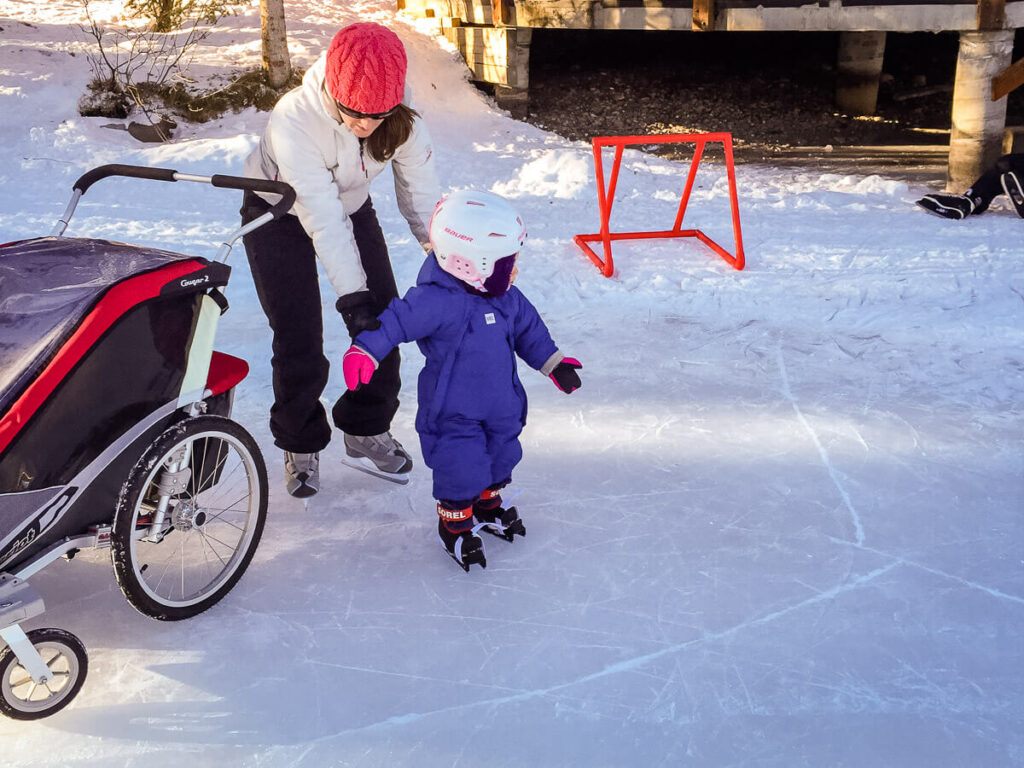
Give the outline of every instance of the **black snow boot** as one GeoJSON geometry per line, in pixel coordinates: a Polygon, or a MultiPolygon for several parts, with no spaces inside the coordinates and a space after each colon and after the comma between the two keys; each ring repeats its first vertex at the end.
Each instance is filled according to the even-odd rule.
{"type": "Polygon", "coordinates": [[[486,569],[486,558],[482,540],[477,532],[481,525],[474,526],[471,505],[460,509],[453,508],[438,501],[437,508],[439,517],[438,528],[438,536],[447,553],[464,571],[469,572],[471,564],[477,564],[486,569]]]}
{"type": "Polygon", "coordinates": [[[944,218],[958,220],[964,219],[975,211],[976,201],[967,195],[934,193],[923,197],[915,203],[928,212],[944,218]]]}

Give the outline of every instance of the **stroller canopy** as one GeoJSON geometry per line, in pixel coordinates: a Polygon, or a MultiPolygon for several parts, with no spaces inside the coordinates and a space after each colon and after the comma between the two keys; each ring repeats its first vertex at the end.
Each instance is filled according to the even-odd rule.
{"type": "Polygon", "coordinates": [[[0,249],[0,414],[4,413],[16,397],[47,362],[88,312],[111,287],[128,278],[179,261],[206,261],[167,251],[95,239],[47,237],[18,242],[0,249]]]}

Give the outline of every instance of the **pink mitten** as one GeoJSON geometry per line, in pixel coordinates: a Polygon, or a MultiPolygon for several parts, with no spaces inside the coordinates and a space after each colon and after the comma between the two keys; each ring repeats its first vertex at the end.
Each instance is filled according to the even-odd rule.
{"type": "Polygon", "coordinates": [[[356,390],[363,384],[368,384],[377,367],[378,363],[373,357],[357,346],[353,345],[346,352],[343,357],[343,372],[346,385],[349,390],[356,390]]]}

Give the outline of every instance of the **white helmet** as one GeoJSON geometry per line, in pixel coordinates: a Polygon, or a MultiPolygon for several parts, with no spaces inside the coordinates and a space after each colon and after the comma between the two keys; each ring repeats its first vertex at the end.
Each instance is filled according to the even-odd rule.
{"type": "Polygon", "coordinates": [[[469,190],[454,191],[440,201],[434,211],[429,228],[429,238],[435,257],[442,269],[459,279],[483,291],[485,282],[492,274],[498,260],[518,253],[525,243],[526,231],[522,218],[507,200],[493,193],[469,190]]]}

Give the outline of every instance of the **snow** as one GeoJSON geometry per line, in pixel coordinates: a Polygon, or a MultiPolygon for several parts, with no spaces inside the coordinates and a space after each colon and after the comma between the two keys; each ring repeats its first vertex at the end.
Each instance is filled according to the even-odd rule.
{"type": "MultiPolygon", "coordinates": [[[[892,175],[841,175],[808,168],[737,167],[747,269],[737,272],[695,240],[616,243],[616,275],[604,279],[571,240],[599,228],[591,148],[513,120],[472,87],[453,48],[386,0],[288,0],[288,32],[295,65],[308,66],[340,25],[363,18],[391,25],[408,45],[413,91],[434,137],[443,185],[489,189],[513,199],[530,229],[518,283],[543,313],[562,349],[583,361],[583,389],[567,398],[542,377],[524,370],[531,410],[515,484],[528,535],[513,544],[487,540],[489,567],[464,574],[439,550],[431,494],[413,428],[418,352],[403,349],[404,401],[393,430],[418,461],[408,486],[385,483],[341,466],[340,439],[323,454],[323,492],[304,503],[287,496],[266,422],[271,396],[268,331],[239,245],[218,347],[247,359],[253,369],[237,394],[234,417],[257,437],[271,468],[268,526],[252,566],[230,595],[209,612],[181,623],[155,623],[127,605],[102,550],[55,563],[33,578],[48,610],[26,627],[59,626],[81,637],[91,656],[85,688],[69,709],[37,723],[0,722],[0,763],[6,766],[399,766],[1024,766],[1024,418],[1024,281],[1022,224],[1002,197],[986,215],[959,223],[930,218],[912,204],[929,187],[892,175]]],[[[184,172],[237,174],[268,116],[251,109],[204,125],[184,125],[173,144],[145,145],[75,110],[90,74],[78,2],[0,0],[0,242],[50,233],[80,173],[108,161],[167,167],[184,172]]],[[[238,223],[238,194],[201,185],[110,179],[84,197],[67,234],[110,238],[207,256],[238,223]]],[[[626,151],[612,221],[619,230],[669,227],[688,165],[626,151]]],[[[208,75],[259,61],[259,14],[256,2],[225,21],[197,58],[195,69],[208,75]]],[[[685,221],[730,248],[732,233],[724,165],[703,164],[685,221]]],[[[372,191],[401,287],[412,284],[421,256],[383,178],[372,191]]],[[[348,342],[323,280],[329,356],[337,362],[348,342]]],[[[327,395],[342,391],[341,368],[335,365],[327,395]]]]}

